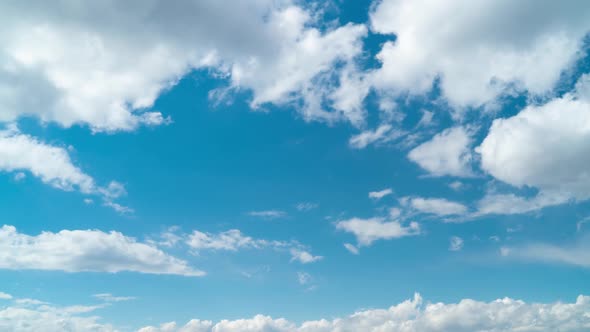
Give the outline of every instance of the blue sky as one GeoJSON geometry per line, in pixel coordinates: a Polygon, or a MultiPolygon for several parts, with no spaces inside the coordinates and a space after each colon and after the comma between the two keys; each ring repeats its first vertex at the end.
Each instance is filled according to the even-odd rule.
{"type": "Polygon", "coordinates": [[[582,331],[590,329],[590,259],[589,182],[590,88],[588,41],[590,6],[580,1],[547,2],[540,9],[537,1],[350,1],[310,2],[283,0],[246,1],[230,5],[210,0],[173,4],[157,1],[76,5],[67,2],[0,5],[7,27],[0,35],[0,206],[4,227],[0,229],[0,331],[412,331],[582,331]]]}

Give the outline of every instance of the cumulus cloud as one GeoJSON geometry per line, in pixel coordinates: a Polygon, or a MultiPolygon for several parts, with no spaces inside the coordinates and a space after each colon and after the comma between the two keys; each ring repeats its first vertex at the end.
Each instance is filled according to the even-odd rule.
{"type": "Polygon", "coordinates": [[[362,39],[367,33],[365,25],[350,24],[325,30],[314,27],[316,14],[312,9],[297,6],[292,1],[254,0],[237,3],[229,7],[213,0],[186,2],[178,6],[169,6],[167,1],[158,1],[117,3],[111,1],[79,5],[63,2],[51,4],[39,0],[29,4],[7,3],[0,5],[3,27],[0,43],[0,121],[12,121],[24,115],[33,115],[44,121],[52,121],[64,126],[86,124],[95,131],[131,130],[141,125],[153,126],[169,122],[169,118],[157,111],[150,110],[158,96],[192,70],[207,68],[228,79],[230,90],[246,89],[254,94],[250,104],[255,110],[266,103],[298,105],[304,118],[331,121],[345,119],[359,125],[363,118],[362,109],[350,109],[350,102],[341,99],[348,96],[337,93],[339,77],[349,79],[338,64],[354,65],[354,59],[362,52],[362,39]],[[325,101],[334,105],[329,111],[319,106],[325,101]]]}
{"type": "Polygon", "coordinates": [[[0,268],[15,270],[56,270],[68,272],[104,272],[113,273],[125,271],[154,274],[168,274],[188,276],[203,276],[204,272],[190,267],[186,261],[176,258],[165,253],[156,247],[146,243],[139,242],[135,239],[114,231],[107,233],[97,230],[63,230],[57,233],[43,232],[38,235],[28,235],[18,232],[14,226],[3,225],[0,229],[0,268]]]}
{"type": "Polygon", "coordinates": [[[297,248],[292,248],[290,251],[291,257],[292,255],[291,261],[297,261],[303,264],[306,264],[315,262],[323,259],[323,256],[315,256],[310,253],[310,252],[297,248]]]}
{"type": "Polygon", "coordinates": [[[385,43],[377,56],[382,66],[372,74],[371,82],[375,88],[389,93],[419,95],[429,92],[437,80],[444,97],[456,108],[477,107],[495,102],[499,96],[516,92],[527,92],[533,95],[543,95],[554,88],[563,70],[567,69],[579,57],[584,36],[590,31],[590,8],[575,0],[570,0],[558,3],[549,0],[539,1],[528,0],[519,2],[490,0],[470,2],[458,0],[441,2],[434,0],[385,0],[377,2],[370,14],[371,30],[383,34],[394,34],[397,39],[385,43]]]}
{"type": "Polygon", "coordinates": [[[445,199],[441,198],[433,198],[411,197],[405,197],[400,200],[403,205],[406,205],[419,212],[424,213],[438,215],[440,216],[457,215],[467,214],[468,209],[465,205],[445,199]]]}
{"type": "Polygon", "coordinates": [[[434,136],[431,140],[421,144],[409,152],[408,157],[410,160],[416,163],[422,168],[427,171],[433,176],[443,176],[447,175],[461,177],[473,176],[473,172],[470,165],[472,160],[472,155],[470,147],[472,141],[471,135],[467,129],[463,127],[452,127],[434,136]]]}
{"type": "Polygon", "coordinates": [[[47,144],[29,135],[21,133],[19,129],[14,126],[0,131],[0,171],[11,172],[16,172],[15,179],[22,180],[26,175],[21,171],[26,171],[38,178],[44,183],[59,189],[68,191],[77,190],[84,194],[100,195],[107,205],[119,212],[126,212],[130,209],[112,201],[126,193],[124,186],[116,181],[112,181],[105,187],[98,186],[94,179],[74,164],[67,149],[63,147],[47,144]]]}
{"type": "MultiPolygon", "coordinates": [[[[519,188],[530,187],[540,190],[538,196],[531,199],[516,197],[502,197],[503,200],[520,201],[518,205],[525,212],[546,206],[560,204],[570,199],[585,200],[590,198],[590,170],[588,166],[590,158],[587,152],[590,148],[589,138],[590,132],[590,98],[585,91],[590,85],[589,77],[585,74],[580,79],[574,91],[541,105],[530,105],[516,115],[508,118],[494,120],[488,134],[477,150],[481,155],[481,168],[497,179],[519,188]]],[[[496,196],[493,201],[501,201],[496,196]]]]}
{"type": "Polygon", "coordinates": [[[377,217],[365,219],[359,218],[353,218],[336,222],[336,229],[351,233],[356,237],[359,246],[369,246],[375,241],[383,239],[392,239],[416,235],[420,234],[420,228],[418,223],[412,221],[407,227],[397,221],[387,221],[385,218],[377,217]]]}
{"type": "Polygon", "coordinates": [[[587,313],[590,309],[590,297],[580,295],[573,303],[529,303],[509,298],[504,298],[489,302],[484,302],[468,299],[464,299],[457,303],[425,303],[419,294],[415,294],[413,299],[402,302],[387,309],[375,309],[360,311],[348,316],[331,320],[325,319],[304,322],[299,325],[282,318],[274,319],[268,316],[258,315],[248,319],[224,320],[215,323],[211,321],[191,320],[186,325],[180,326],[173,322],[164,324],[159,327],[144,327],[138,332],[178,332],[183,331],[224,332],[243,331],[258,332],[267,331],[300,332],[358,331],[451,332],[493,331],[554,331],[575,332],[590,329],[590,317],[587,313]]]}
{"type": "Polygon", "coordinates": [[[369,192],[368,196],[373,199],[378,200],[393,193],[393,191],[391,188],[387,188],[380,191],[369,192]]]}
{"type": "Polygon", "coordinates": [[[9,300],[13,298],[12,295],[2,292],[0,292],[0,300],[9,300]]]}

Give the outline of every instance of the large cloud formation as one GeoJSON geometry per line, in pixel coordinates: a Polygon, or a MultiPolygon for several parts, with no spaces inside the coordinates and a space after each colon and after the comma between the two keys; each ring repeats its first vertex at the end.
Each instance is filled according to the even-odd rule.
{"type": "Polygon", "coordinates": [[[457,0],[441,2],[434,0],[384,0],[378,2],[370,14],[371,27],[374,32],[385,34],[395,34],[395,41],[386,42],[377,56],[382,65],[372,76],[371,82],[379,90],[397,93],[423,94],[431,90],[438,79],[443,96],[455,107],[477,107],[493,102],[503,94],[517,91],[540,95],[552,91],[563,70],[570,66],[579,58],[584,36],[590,31],[590,11],[585,1],[571,0],[556,2],[548,0],[538,1],[531,0],[519,1],[502,0],[470,1],[457,0]]]}
{"type": "Polygon", "coordinates": [[[362,111],[342,107],[331,113],[320,106],[326,100],[335,98],[337,84],[331,82],[341,75],[340,63],[346,67],[354,66],[353,60],[362,50],[362,39],[366,34],[366,26],[349,24],[324,31],[314,27],[316,12],[296,5],[288,0],[253,0],[234,3],[230,6],[213,0],[185,2],[175,5],[159,0],[144,1],[106,1],[87,3],[33,1],[26,4],[16,2],[0,4],[0,14],[3,24],[0,41],[0,121],[12,121],[24,115],[34,115],[45,121],[52,121],[64,126],[86,124],[96,131],[132,130],[140,125],[157,125],[167,121],[166,117],[157,111],[148,111],[160,94],[193,69],[209,68],[229,80],[231,89],[247,89],[253,93],[252,107],[257,108],[266,103],[296,103],[306,118],[328,120],[347,119],[357,124],[362,121],[362,111]]]}
{"type": "Polygon", "coordinates": [[[182,327],[173,322],[157,327],[150,326],[142,328],[139,332],[231,332],[236,331],[261,332],[265,331],[290,332],[343,332],[348,331],[389,332],[484,332],[517,331],[522,332],[563,331],[578,332],[590,329],[590,297],[580,295],[574,303],[563,303],[559,302],[550,304],[528,303],[508,298],[499,299],[491,302],[483,302],[467,299],[452,304],[438,303],[424,303],[420,295],[416,294],[412,300],[408,300],[387,309],[376,309],[357,312],[347,317],[328,320],[307,321],[299,325],[283,319],[274,319],[268,316],[258,315],[250,319],[225,320],[215,323],[211,321],[192,320],[182,327]]]}

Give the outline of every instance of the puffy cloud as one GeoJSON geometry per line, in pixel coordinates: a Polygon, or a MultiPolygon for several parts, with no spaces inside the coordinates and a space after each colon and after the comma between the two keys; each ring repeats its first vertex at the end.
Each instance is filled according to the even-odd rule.
{"type": "Polygon", "coordinates": [[[463,248],[464,244],[464,240],[461,238],[457,236],[454,236],[450,238],[449,249],[451,251],[459,251],[463,248]]]}
{"type": "Polygon", "coordinates": [[[7,129],[0,131],[0,171],[11,172],[16,172],[15,179],[24,180],[25,174],[21,171],[26,171],[38,178],[44,183],[63,190],[77,190],[82,193],[101,196],[107,205],[119,212],[129,212],[130,209],[114,202],[114,199],[126,194],[124,186],[113,180],[107,187],[98,186],[93,178],[74,165],[67,149],[62,147],[47,144],[31,136],[22,133],[13,125],[7,129]]]}
{"type": "Polygon", "coordinates": [[[195,230],[189,235],[180,237],[186,239],[186,244],[192,249],[197,252],[208,250],[227,251],[233,251],[253,249],[263,249],[267,248],[281,251],[288,250],[291,256],[291,261],[297,261],[303,264],[312,263],[324,258],[321,256],[313,256],[306,247],[295,241],[274,241],[262,239],[257,239],[244,235],[240,230],[234,229],[215,234],[213,233],[206,233],[195,230]]]}
{"type": "Polygon", "coordinates": [[[399,221],[388,221],[384,218],[377,217],[367,218],[369,219],[354,218],[339,221],[335,224],[337,229],[347,232],[352,233],[356,238],[359,246],[369,246],[375,241],[382,239],[392,239],[417,235],[420,233],[420,228],[418,223],[412,222],[407,226],[402,225],[399,221]]]}
{"type": "Polygon", "coordinates": [[[564,1],[558,4],[550,0],[538,1],[529,0],[516,2],[507,0],[464,1],[458,0],[441,2],[434,0],[384,0],[378,2],[370,14],[371,30],[383,34],[395,34],[396,39],[385,43],[377,56],[382,66],[372,75],[371,82],[377,89],[402,94],[420,95],[429,92],[438,79],[443,96],[455,107],[476,107],[493,102],[501,95],[524,91],[534,95],[542,95],[552,90],[559,78],[562,71],[568,68],[580,55],[583,38],[590,30],[590,7],[575,0],[564,1]]]}
{"type": "Polygon", "coordinates": [[[526,210],[565,202],[569,198],[584,200],[590,198],[590,170],[588,166],[590,158],[587,152],[590,148],[590,98],[585,92],[590,83],[587,75],[579,80],[575,91],[550,101],[540,106],[530,105],[513,117],[494,120],[487,136],[477,150],[481,155],[481,168],[497,179],[517,187],[533,187],[540,190],[539,197],[528,203],[526,210]]]}
{"type": "Polygon", "coordinates": [[[544,243],[531,243],[524,245],[511,247],[507,246],[501,248],[501,255],[509,258],[513,258],[522,260],[544,262],[562,264],[578,266],[586,268],[590,268],[590,236],[584,236],[575,243],[567,245],[559,245],[544,243]]]}
{"type": "Polygon", "coordinates": [[[253,92],[252,107],[257,108],[266,103],[287,104],[302,104],[299,108],[306,119],[320,119],[328,121],[343,119],[359,124],[363,118],[362,109],[350,109],[350,103],[336,92],[340,85],[332,77],[349,79],[339,65],[354,66],[354,59],[362,52],[362,39],[367,33],[365,25],[350,24],[323,31],[315,27],[315,11],[294,5],[290,0],[250,0],[227,6],[212,0],[186,2],[178,6],[169,6],[166,1],[153,0],[148,2],[134,1],[122,4],[115,1],[78,5],[65,2],[50,4],[40,0],[29,4],[7,3],[0,5],[3,27],[0,40],[0,121],[12,121],[23,115],[34,115],[45,121],[54,121],[63,126],[86,123],[95,131],[131,130],[140,125],[157,125],[169,122],[168,118],[156,111],[148,111],[162,92],[173,86],[185,75],[195,69],[210,68],[229,80],[230,90],[245,89],[253,92]],[[331,100],[334,107],[328,112],[317,105],[331,100]]]}
{"type": "Polygon", "coordinates": [[[376,309],[360,311],[346,317],[331,320],[325,319],[303,322],[300,326],[281,318],[275,319],[268,316],[257,315],[249,319],[225,320],[215,323],[210,321],[192,320],[184,326],[178,326],[174,323],[164,324],[160,327],[144,327],[140,332],[178,332],[182,331],[223,332],[243,331],[258,332],[266,331],[297,332],[361,331],[376,332],[398,331],[409,332],[461,332],[484,331],[496,332],[503,331],[560,331],[577,332],[590,328],[590,317],[587,313],[590,309],[590,297],[581,295],[572,303],[525,303],[524,301],[507,298],[486,302],[464,299],[457,303],[424,303],[420,294],[415,294],[414,298],[385,309],[376,309]]]}
{"type": "Polygon", "coordinates": [[[114,273],[122,271],[128,271],[153,274],[170,274],[188,276],[201,276],[205,273],[189,266],[187,262],[169,255],[152,245],[140,242],[135,239],[114,231],[107,233],[97,230],[63,230],[57,233],[45,232],[35,236],[19,233],[14,226],[6,225],[0,228],[0,268],[16,270],[30,269],[41,270],[57,270],[69,272],[103,272],[114,273]]]}
{"type": "Polygon", "coordinates": [[[12,295],[2,292],[0,292],[0,300],[9,300],[13,298],[12,295]]]}
{"type": "Polygon", "coordinates": [[[384,197],[393,193],[393,191],[391,188],[387,188],[380,191],[369,192],[368,196],[373,199],[378,200],[384,197]]]}
{"type": "Polygon", "coordinates": [[[463,204],[451,201],[441,198],[433,198],[411,197],[406,197],[401,199],[402,204],[407,205],[416,210],[422,213],[433,214],[441,216],[454,215],[461,215],[467,213],[468,209],[463,204]]]}
{"type": "Polygon", "coordinates": [[[472,141],[469,131],[463,127],[452,127],[434,136],[431,140],[421,144],[409,152],[408,157],[410,160],[416,163],[422,168],[427,171],[433,176],[443,176],[448,175],[452,176],[465,177],[474,175],[470,165],[472,158],[472,154],[470,149],[470,145],[472,141]]]}
{"type": "Polygon", "coordinates": [[[292,255],[291,261],[297,261],[303,264],[306,264],[315,262],[323,259],[323,256],[315,256],[310,253],[310,252],[303,250],[299,248],[292,248],[290,251],[291,257],[292,255]]]}

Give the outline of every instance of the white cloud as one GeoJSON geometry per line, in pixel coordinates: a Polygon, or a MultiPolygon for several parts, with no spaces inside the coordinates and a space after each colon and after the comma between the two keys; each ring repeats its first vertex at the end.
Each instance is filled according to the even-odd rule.
{"type": "Polygon", "coordinates": [[[2,292],[0,292],[0,300],[9,300],[13,298],[12,295],[2,292]]]}
{"type": "Polygon", "coordinates": [[[587,138],[590,134],[590,96],[586,97],[584,90],[589,83],[588,77],[583,76],[578,83],[576,90],[560,98],[554,99],[543,105],[538,106],[530,105],[513,117],[494,120],[487,136],[477,150],[481,155],[481,168],[495,178],[516,187],[533,187],[540,190],[539,197],[531,201],[527,210],[563,203],[569,198],[583,200],[590,198],[590,171],[588,167],[590,157],[587,152],[590,148],[590,142],[587,138]]]}
{"type": "Polygon", "coordinates": [[[358,149],[362,149],[366,147],[371,144],[383,144],[397,139],[405,135],[405,132],[400,130],[395,130],[391,125],[383,124],[374,130],[366,130],[356,135],[352,136],[349,140],[349,145],[353,148],[358,149]]]}
{"type": "Polygon", "coordinates": [[[409,152],[408,158],[430,173],[433,176],[442,176],[446,175],[462,177],[472,176],[473,172],[470,165],[472,158],[470,147],[472,141],[470,132],[462,127],[452,127],[434,136],[431,140],[421,144],[409,152]]]}
{"type": "Polygon", "coordinates": [[[459,251],[463,248],[464,244],[464,240],[461,238],[457,236],[453,236],[450,238],[449,249],[451,251],[459,251]]]}
{"type": "Polygon", "coordinates": [[[454,181],[450,183],[449,182],[449,187],[454,190],[457,191],[464,187],[465,186],[462,182],[458,181],[454,181]]]}
{"type": "Polygon", "coordinates": [[[324,258],[321,256],[313,256],[306,247],[295,241],[274,241],[262,239],[256,239],[242,234],[242,232],[236,229],[232,229],[217,234],[211,233],[206,233],[195,230],[186,237],[186,244],[197,253],[207,250],[226,251],[233,251],[253,249],[263,249],[267,248],[281,251],[288,250],[291,256],[291,261],[297,261],[303,264],[312,263],[324,258]]]}
{"type": "Polygon", "coordinates": [[[17,172],[14,176],[14,180],[18,182],[24,180],[26,178],[26,174],[22,172],[17,172]]]}
{"type": "Polygon", "coordinates": [[[393,191],[391,188],[387,188],[380,191],[369,192],[368,196],[373,199],[378,200],[384,197],[393,193],[393,191]]]}
{"type": "Polygon", "coordinates": [[[382,239],[392,239],[417,235],[420,233],[420,228],[418,223],[412,222],[407,226],[402,225],[399,221],[387,221],[383,218],[378,217],[368,218],[369,219],[354,218],[339,221],[335,224],[337,229],[354,234],[357,240],[358,246],[370,246],[374,241],[382,239]]]}
{"type": "Polygon", "coordinates": [[[297,248],[292,248],[290,251],[291,257],[292,255],[291,261],[297,261],[303,264],[306,264],[315,262],[323,259],[323,256],[315,256],[310,253],[310,252],[297,248]]]}
{"type": "Polygon", "coordinates": [[[303,211],[301,212],[309,211],[313,209],[316,209],[319,205],[320,204],[309,202],[300,202],[295,206],[298,211],[303,211]]]}
{"type": "Polygon", "coordinates": [[[124,186],[117,182],[113,181],[106,187],[99,187],[93,178],[74,165],[67,148],[46,144],[31,136],[22,133],[14,126],[9,126],[8,130],[0,130],[0,171],[11,172],[17,172],[14,179],[21,180],[26,176],[22,171],[26,171],[38,178],[44,183],[59,189],[68,191],[77,190],[85,194],[100,195],[107,205],[120,212],[124,212],[120,208],[125,208],[111,201],[125,194],[124,186]]]}
{"type": "Polygon", "coordinates": [[[568,201],[568,197],[558,193],[557,194],[541,192],[533,197],[524,197],[513,194],[505,194],[489,193],[484,196],[481,200],[477,202],[477,210],[474,214],[474,216],[479,216],[489,214],[521,214],[536,211],[545,207],[562,204],[568,201]]]}
{"type": "Polygon", "coordinates": [[[584,36],[590,31],[590,9],[574,0],[563,1],[558,4],[550,0],[517,2],[504,0],[465,1],[455,0],[442,2],[434,0],[382,0],[374,7],[370,14],[371,29],[379,34],[396,34],[396,40],[385,43],[376,58],[383,64],[372,76],[372,83],[378,90],[389,91],[398,94],[422,95],[430,91],[435,81],[440,80],[440,88],[444,97],[454,106],[459,108],[494,103],[498,96],[516,91],[527,91],[534,95],[542,95],[552,90],[559,78],[562,71],[568,68],[579,56],[584,36]]]}
{"type": "Polygon", "coordinates": [[[235,332],[239,331],[258,332],[268,331],[297,332],[362,331],[444,332],[501,331],[531,331],[548,332],[552,331],[575,332],[590,329],[590,297],[581,295],[572,303],[527,303],[509,298],[504,298],[489,302],[484,302],[468,299],[464,299],[457,303],[425,303],[419,294],[415,294],[414,298],[385,309],[375,309],[360,311],[346,317],[303,322],[300,326],[283,318],[277,319],[262,315],[257,315],[249,319],[225,320],[215,323],[210,321],[192,320],[184,326],[179,326],[173,322],[157,327],[145,327],[139,332],[178,332],[182,331],[219,332],[235,332]]]}
{"type": "Polygon", "coordinates": [[[271,219],[282,218],[288,215],[287,214],[287,213],[283,211],[279,210],[265,210],[261,211],[251,211],[246,214],[254,217],[258,217],[266,219],[271,219]]]}
{"type": "Polygon", "coordinates": [[[191,268],[186,261],[176,258],[165,253],[154,246],[139,242],[135,239],[114,231],[107,233],[97,230],[63,230],[57,233],[45,232],[35,236],[19,233],[14,226],[6,225],[0,228],[0,268],[15,270],[31,269],[40,270],[57,270],[69,272],[105,272],[114,273],[122,271],[128,271],[153,274],[171,274],[189,276],[203,276],[204,272],[191,268]]]}
{"type": "Polygon", "coordinates": [[[349,251],[351,253],[355,255],[358,255],[359,253],[359,249],[355,246],[349,243],[345,243],[344,245],[345,249],[349,251]]]}
{"type": "Polygon", "coordinates": [[[5,331],[32,332],[55,332],[70,331],[75,332],[79,331],[98,332],[114,332],[118,331],[112,325],[100,322],[100,317],[96,316],[85,316],[79,315],[92,312],[105,306],[83,306],[79,305],[66,307],[57,307],[41,301],[35,301],[21,302],[15,301],[12,305],[0,308],[0,330],[5,331]]]}
{"type": "Polygon", "coordinates": [[[407,205],[416,210],[423,213],[439,215],[439,216],[458,215],[462,215],[468,212],[467,207],[460,203],[455,202],[451,201],[441,198],[433,198],[411,197],[406,197],[401,199],[402,204],[407,205]]]}
{"type": "MultiPolygon", "coordinates": [[[[130,3],[115,5],[110,2],[76,5],[64,2],[51,5],[42,1],[31,4],[5,3],[0,6],[3,29],[0,40],[0,121],[12,121],[23,115],[34,115],[45,121],[54,121],[63,126],[86,123],[95,131],[131,130],[140,125],[157,125],[169,122],[168,118],[156,111],[148,111],[161,93],[172,86],[193,69],[210,68],[229,80],[231,89],[246,89],[253,92],[252,107],[257,108],[266,103],[303,104],[299,108],[306,119],[338,120],[345,119],[357,124],[363,119],[362,109],[354,108],[336,92],[340,84],[330,83],[328,77],[348,77],[337,64],[348,64],[349,68],[362,50],[362,39],[367,33],[365,25],[350,24],[321,31],[315,27],[315,12],[294,5],[292,1],[257,0],[245,1],[228,6],[213,0],[183,3],[179,6],[167,6],[167,2],[155,0],[149,3],[130,3]],[[318,106],[318,99],[331,102],[336,109],[324,110],[318,106]]],[[[341,91],[347,84],[343,79],[341,91]]]]}
{"type": "Polygon", "coordinates": [[[544,243],[531,243],[519,246],[506,246],[501,248],[501,254],[506,257],[523,260],[562,264],[578,266],[585,268],[590,268],[590,236],[585,236],[574,243],[566,245],[559,245],[544,243]]]}

